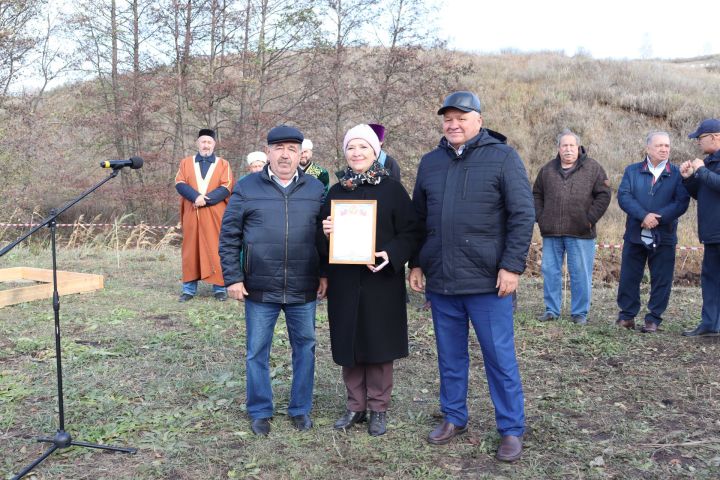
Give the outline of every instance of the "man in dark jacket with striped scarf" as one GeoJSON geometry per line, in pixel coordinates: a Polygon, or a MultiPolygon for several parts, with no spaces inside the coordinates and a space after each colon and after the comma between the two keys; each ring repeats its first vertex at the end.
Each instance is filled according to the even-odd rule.
{"type": "Polygon", "coordinates": [[[433,444],[443,444],[467,430],[468,416],[467,403],[469,358],[468,351],[469,321],[473,324],[481,348],[498,431],[502,438],[497,454],[498,460],[512,462],[521,457],[524,428],[524,400],[514,346],[512,293],[516,290],[520,274],[524,271],[534,222],[533,200],[525,167],[515,150],[507,145],[503,135],[484,128],[479,99],[472,92],[460,91],[448,96],[437,114],[442,115],[444,136],[437,148],[424,156],[420,162],[412,201],[424,228],[419,256],[411,261],[410,287],[421,292],[427,278],[427,295],[431,303],[440,372],[440,403],[445,420],[429,434],[428,441],[433,444]]]}

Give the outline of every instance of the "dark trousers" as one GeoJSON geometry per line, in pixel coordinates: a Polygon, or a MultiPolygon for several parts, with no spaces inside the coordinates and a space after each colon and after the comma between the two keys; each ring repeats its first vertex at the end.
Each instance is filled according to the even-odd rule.
{"type": "Polygon", "coordinates": [[[364,364],[351,367],[342,366],[342,373],[347,392],[347,409],[356,412],[364,411],[368,409],[378,412],[384,412],[388,410],[393,384],[393,361],[379,364],[364,364]]]}
{"type": "Polygon", "coordinates": [[[649,267],[651,288],[647,314],[644,319],[659,325],[662,321],[662,315],[668,306],[674,272],[675,256],[675,245],[660,245],[651,251],[641,244],[625,242],[623,246],[621,268],[617,299],[617,303],[620,310],[618,318],[622,320],[631,320],[637,315],[640,309],[640,284],[642,280],[646,263],[649,267]]]}
{"type": "Polygon", "coordinates": [[[716,332],[720,331],[720,244],[706,244],[704,247],[704,253],[701,274],[701,283],[703,303],[702,308],[702,316],[700,326],[703,330],[716,332]]]}

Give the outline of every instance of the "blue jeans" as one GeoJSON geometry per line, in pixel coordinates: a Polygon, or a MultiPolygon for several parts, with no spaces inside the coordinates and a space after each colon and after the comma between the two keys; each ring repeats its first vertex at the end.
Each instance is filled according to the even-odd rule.
{"type": "MultiPolygon", "coordinates": [[[[183,283],[182,292],[183,294],[196,295],[197,292],[198,282],[197,280],[195,281],[185,282],[183,283]]],[[[213,293],[226,292],[226,287],[217,285],[213,285],[213,293]]]]}
{"type": "Polygon", "coordinates": [[[274,328],[281,310],[285,312],[286,323],[292,352],[292,365],[293,371],[291,391],[288,412],[290,416],[309,414],[312,408],[315,360],[315,319],[316,301],[300,304],[285,304],[257,302],[245,299],[246,329],[246,346],[247,350],[246,367],[247,412],[251,419],[271,418],[274,410],[269,363],[274,328]]]}
{"type": "Polygon", "coordinates": [[[662,315],[668,306],[673,278],[675,259],[675,245],[660,245],[651,250],[640,244],[625,242],[623,246],[621,267],[617,298],[617,303],[620,310],[617,320],[633,320],[640,310],[640,285],[643,278],[646,262],[649,268],[651,286],[645,321],[649,321],[659,325],[662,321],[662,315]]]}
{"type": "Polygon", "coordinates": [[[468,350],[469,322],[472,323],[481,348],[490,395],[494,406],[497,429],[501,435],[523,435],[525,420],[524,409],[524,399],[518,365],[515,354],[513,322],[512,297],[498,297],[495,293],[468,295],[444,295],[428,292],[431,303],[433,321],[436,339],[440,377],[440,405],[446,421],[462,427],[468,423],[467,397],[468,387],[468,376],[470,361],[468,350]]]}
{"type": "Polygon", "coordinates": [[[545,310],[556,317],[560,315],[562,300],[562,290],[563,276],[562,271],[564,255],[567,254],[567,269],[570,277],[571,291],[571,315],[586,318],[590,307],[592,287],[592,276],[595,252],[595,239],[583,239],[565,236],[543,238],[542,263],[541,267],[544,284],[544,296],[545,310]]]}

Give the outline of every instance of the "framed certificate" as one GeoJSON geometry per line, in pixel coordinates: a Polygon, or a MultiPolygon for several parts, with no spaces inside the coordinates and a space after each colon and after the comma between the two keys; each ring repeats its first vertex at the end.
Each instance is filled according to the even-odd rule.
{"type": "Polygon", "coordinates": [[[375,264],[375,243],[377,204],[377,200],[331,200],[331,215],[333,223],[333,231],[330,237],[330,247],[329,264],[375,264]]]}

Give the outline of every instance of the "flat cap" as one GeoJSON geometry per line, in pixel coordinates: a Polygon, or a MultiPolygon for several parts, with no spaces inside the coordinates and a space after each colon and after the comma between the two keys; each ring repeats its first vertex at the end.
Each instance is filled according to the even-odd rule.
{"type": "Polygon", "coordinates": [[[456,91],[447,96],[437,114],[442,115],[447,110],[452,108],[460,110],[464,112],[476,111],[476,112],[481,113],[481,104],[479,98],[474,93],[467,91],[456,91]]]}
{"type": "Polygon", "coordinates": [[[268,145],[286,142],[302,144],[304,137],[302,133],[296,128],[285,125],[280,125],[273,128],[268,132],[267,139],[267,143],[268,145]]]}

